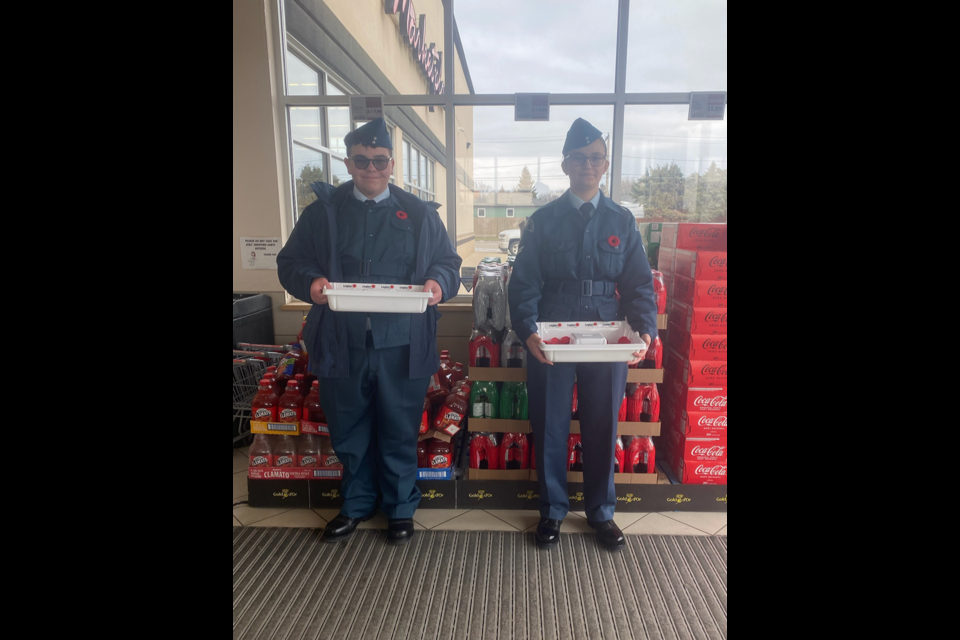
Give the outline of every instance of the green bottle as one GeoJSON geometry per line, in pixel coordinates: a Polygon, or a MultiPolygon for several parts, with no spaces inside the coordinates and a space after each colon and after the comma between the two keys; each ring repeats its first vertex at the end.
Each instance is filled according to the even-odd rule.
{"type": "Polygon", "coordinates": [[[500,397],[500,417],[504,419],[528,420],[528,399],[527,390],[525,382],[504,382],[500,397]]]}
{"type": "Polygon", "coordinates": [[[473,418],[498,418],[498,395],[495,381],[478,381],[473,384],[470,397],[470,411],[469,416],[473,418]]]}

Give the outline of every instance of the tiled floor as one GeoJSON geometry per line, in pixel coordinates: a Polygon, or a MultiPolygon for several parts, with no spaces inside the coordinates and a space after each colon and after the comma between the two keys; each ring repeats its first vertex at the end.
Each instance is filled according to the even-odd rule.
{"type": "MultiPolygon", "coordinates": [[[[535,511],[464,509],[460,510],[420,509],[414,515],[415,528],[440,530],[533,531],[539,520],[539,513],[535,511]]],[[[616,513],[614,519],[625,534],[709,535],[726,535],[727,512],[649,512],[645,513],[616,513]]],[[[233,526],[294,527],[322,527],[337,514],[337,510],[311,509],[253,508],[244,503],[233,507],[233,526]]],[[[248,463],[247,448],[234,449],[233,470],[233,503],[247,500],[247,471],[248,463]]],[[[570,511],[560,530],[565,533],[592,533],[583,512],[570,511]]],[[[371,520],[360,524],[360,528],[386,529],[387,519],[381,513],[371,520]]]]}

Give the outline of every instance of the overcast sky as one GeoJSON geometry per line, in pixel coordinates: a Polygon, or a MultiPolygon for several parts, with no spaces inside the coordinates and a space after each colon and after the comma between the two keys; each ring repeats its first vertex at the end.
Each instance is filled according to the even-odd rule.
{"type": "MultiPolygon", "coordinates": [[[[563,0],[455,0],[456,19],[474,89],[477,94],[531,92],[568,93],[610,93],[614,92],[618,0],[567,1],[563,0]]],[[[726,0],[633,1],[629,10],[626,92],[726,91],[726,0]]],[[[536,180],[538,158],[541,181],[554,189],[563,190],[569,185],[560,168],[561,152],[567,129],[576,117],[583,117],[606,134],[612,132],[613,105],[581,106],[551,106],[550,122],[514,122],[512,107],[474,107],[474,180],[493,185],[495,161],[497,186],[515,187],[524,164],[536,180]]],[[[713,159],[726,170],[726,113],[723,122],[687,121],[687,106],[626,106],[623,178],[639,177],[647,167],[677,162],[686,175],[705,172],[713,159]]]]}

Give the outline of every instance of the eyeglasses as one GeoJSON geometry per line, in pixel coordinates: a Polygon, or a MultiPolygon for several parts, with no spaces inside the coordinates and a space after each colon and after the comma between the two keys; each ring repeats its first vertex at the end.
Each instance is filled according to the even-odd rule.
{"type": "Polygon", "coordinates": [[[598,168],[606,160],[606,156],[597,154],[588,157],[583,154],[575,153],[564,158],[571,161],[576,166],[583,166],[588,159],[589,159],[591,165],[598,168]]]}
{"type": "Polygon", "coordinates": [[[380,156],[372,159],[358,155],[351,158],[352,162],[358,167],[356,168],[363,170],[367,168],[372,160],[372,162],[377,170],[385,170],[391,158],[380,156]]]}

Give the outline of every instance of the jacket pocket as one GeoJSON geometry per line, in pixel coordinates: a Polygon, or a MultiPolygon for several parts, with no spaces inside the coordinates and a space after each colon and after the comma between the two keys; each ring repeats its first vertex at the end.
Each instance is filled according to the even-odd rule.
{"type": "Polygon", "coordinates": [[[571,306],[551,301],[541,302],[538,312],[538,322],[560,322],[567,321],[571,316],[574,310],[571,306]]]}
{"type": "Polygon", "coordinates": [[[396,250],[401,252],[405,255],[412,256],[414,253],[414,248],[413,223],[408,219],[399,219],[395,214],[390,217],[389,229],[391,246],[396,250]]]}
{"type": "Polygon", "coordinates": [[[548,236],[543,238],[540,249],[543,260],[541,266],[544,275],[552,275],[556,277],[562,277],[576,268],[576,242],[572,239],[548,236]]]}
{"type": "Polygon", "coordinates": [[[619,311],[616,299],[610,299],[612,300],[600,302],[597,307],[597,312],[601,320],[606,321],[612,321],[617,320],[618,312],[619,311]]]}
{"type": "Polygon", "coordinates": [[[619,242],[619,238],[615,239],[616,246],[612,246],[610,238],[614,238],[616,236],[602,237],[598,242],[597,247],[598,266],[601,274],[610,278],[618,277],[622,272],[625,258],[622,243],[619,242]]]}

